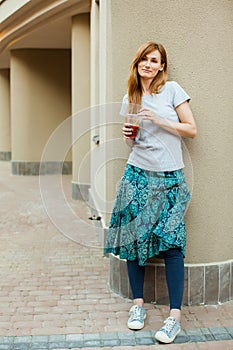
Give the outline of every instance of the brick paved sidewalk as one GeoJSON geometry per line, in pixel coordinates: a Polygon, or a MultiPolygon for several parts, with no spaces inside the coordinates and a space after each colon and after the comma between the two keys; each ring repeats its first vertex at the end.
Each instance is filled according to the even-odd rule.
{"type": "MultiPolygon", "coordinates": [[[[127,329],[126,324],[131,301],[126,300],[115,294],[109,289],[108,280],[109,265],[107,258],[102,256],[102,250],[98,247],[95,230],[92,223],[88,218],[90,214],[86,204],[80,201],[74,201],[70,200],[71,179],[68,175],[63,177],[64,192],[67,197],[67,204],[77,217],[76,222],[67,222],[67,228],[74,226],[78,230],[74,241],[68,238],[50,221],[41,199],[38,177],[10,176],[10,162],[0,162],[0,195],[1,199],[0,220],[0,267],[0,277],[1,281],[0,296],[0,349],[40,349],[31,346],[35,339],[43,341],[42,336],[47,337],[47,346],[62,346],[66,345],[59,336],[66,340],[73,336],[86,336],[88,341],[95,335],[102,337],[118,334],[119,342],[114,343],[114,350],[120,349],[121,342],[125,333],[131,339],[129,345],[138,344],[136,339],[143,338],[147,343],[133,348],[142,350],[148,344],[147,348],[156,349],[156,345],[149,346],[152,332],[161,327],[163,320],[167,317],[168,307],[146,304],[148,317],[141,336],[127,329]],[[24,339],[24,345],[16,345],[21,344],[24,339]]],[[[209,349],[203,347],[203,340],[210,340],[206,345],[226,343],[221,349],[233,349],[233,340],[227,340],[233,337],[233,301],[223,305],[211,306],[199,306],[183,307],[183,313],[182,326],[184,330],[182,342],[191,340],[199,328],[208,329],[212,332],[219,330],[221,335],[218,341],[211,341],[213,338],[206,339],[202,338],[199,349],[209,349]]],[[[66,222],[67,217],[63,215],[63,208],[56,204],[56,192],[54,198],[54,209],[62,222],[66,222]]],[[[197,336],[195,346],[199,345],[197,336]]],[[[168,346],[175,348],[176,344],[168,346]]],[[[185,349],[189,349],[187,342],[185,349]]],[[[128,348],[125,343],[124,350],[128,348]]],[[[178,349],[182,349],[181,343],[178,349]]]]}

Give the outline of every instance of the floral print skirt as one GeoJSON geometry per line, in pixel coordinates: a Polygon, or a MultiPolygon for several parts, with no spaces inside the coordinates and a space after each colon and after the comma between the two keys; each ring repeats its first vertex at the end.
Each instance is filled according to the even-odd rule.
{"type": "Polygon", "coordinates": [[[186,239],[186,231],[184,221],[184,215],[187,204],[191,197],[184,176],[183,169],[166,172],[160,172],[146,171],[134,166],[127,164],[118,189],[108,231],[104,252],[119,255],[120,258],[132,261],[138,259],[139,265],[143,266],[147,264],[147,259],[154,257],[162,257],[162,253],[167,250],[174,248],[179,248],[185,257],[186,239]]]}

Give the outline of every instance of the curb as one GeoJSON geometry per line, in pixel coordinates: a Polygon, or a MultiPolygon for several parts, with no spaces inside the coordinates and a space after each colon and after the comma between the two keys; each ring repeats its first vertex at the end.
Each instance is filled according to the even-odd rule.
{"type": "MultiPolygon", "coordinates": [[[[121,346],[154,345],[159,343],[154,338],[154,331],[149,331],[145,332],[142,331],[138,332],[113,332],[105,333],[83,334],[54,335],[44,336],[1,337],[0,338],[0,350],[44,350],[42,349],[53,350],[78,348],[83,349],[88,347],[99,348],[121,346]]],[[[216,328],[199,328],[183,330],[181,332],[177,337],[174,342],[176,344],[202,342],[226,340],[233,340],[233,327],[218,327],[216,328]]]]}

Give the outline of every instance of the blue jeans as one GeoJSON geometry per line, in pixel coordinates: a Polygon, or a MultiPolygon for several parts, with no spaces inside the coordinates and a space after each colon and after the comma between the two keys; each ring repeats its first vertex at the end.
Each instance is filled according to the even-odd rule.
{"type": "MultiPolygon", "coordinates": [[[[170,304],[170,309],[181,309],[183,295],[184,285],[184,259],[183,255],[179,249],[170,249],[170,250],[163,252],[163,256],[165,264],[166,276],[167,285],[168,289],[170,304]]],[[[131,261],[127,260],[128,273],[130,284],[134,299],[141,298],[143,299],[143,293],[145,270],[145,266],[138,266],[138,260],[131,261]]]]}

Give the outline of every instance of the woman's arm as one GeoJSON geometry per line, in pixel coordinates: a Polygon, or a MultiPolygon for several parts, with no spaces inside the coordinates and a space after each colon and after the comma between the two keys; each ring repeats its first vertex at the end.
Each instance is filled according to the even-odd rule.
{"type": "Polygon", "coordinates": [[[179,118],[180,122],[175,122],[168,120],[168,119],[157,116],[152,110],[144,108],[141,109],[139,115],[143,116],[143,119],[150,120],[156,125],[160,126],[161,127],[174,134],[178,134],[183,137],[192,138],[196,137],[197,131],[196,125],[191,108],[188,102],[186,101],[176,107],[176,111],[179,118]]]}

